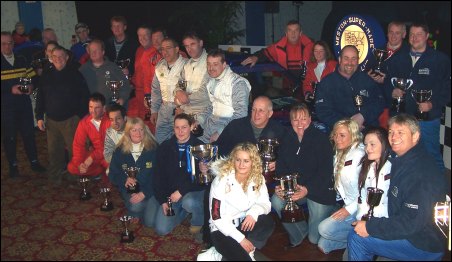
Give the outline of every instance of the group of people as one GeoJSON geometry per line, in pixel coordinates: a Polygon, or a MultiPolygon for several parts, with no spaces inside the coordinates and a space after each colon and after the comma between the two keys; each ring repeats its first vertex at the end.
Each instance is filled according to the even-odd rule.
{"type": "Polygon", "coordinates": [[[74,42],[71,52],[58,45],[56,38],[45,42],[43,56],[47,60],[34,71],[26,58],[13,52],[13,34],[2,31],[2,132],[11,177],[19,176],[16,155],[16,132],[21,132],[32,170],[38,172],[46,171],[38,161],[33,129],[33,116],[30,98],[33,86],[37,87],[35,116],[39,130],[46,131],[49,159],[47,173],[50,182],[60,186],[62,179],[73,180],[77,175],[99,178],[103,184],[116,186],[132,219],[154,229],[158,235],[167,235],[191,213],[190,232],[197,236],[206,227],[215,252],[228,260],[251,260],[255,249],[261,249],[273,232],[275,222],[270,214],[272,207],[279,218],[287,200],[283,187],[266,183],[263,173],[263,163],[256,145],[260,139],[278,139],[277,161],[269,163],[269,168],[279,176],[295,173],[299,174],[297,186],[291,199],[302,208],[306,205],[310,216],[306,220],[282,224],[289,236],[289,248],[298,247],[306,237],[324,253],[346,248],[349,260],[371,260],[375,255],[400,260],[416,259],[441,260],[444,251],[441,236],[434,227],[432,212],[434,203],[443,199],[446,192],[443,161],[439,149],[439,119],[442,107],[450,101],[450,59],[427,46],[428,27],[414,23],[409,30],[409,46],[402,43],[407,30],[402,22],[389,23],[387,50],[390,55],[385,62],[383,72],[361,72],[358,68],[359,50],[354,46],[344,46],[336,63],[327,44],[323,41],[314,42],[303,33],[297,21],[289,21],[285,36],[278,42],[245,59],[241,64],[254,66],[258,62],[269,61],[278,63],[285,68],[292,84],[300,86],[297,97],[307,102],[293,105],[289,114],[291,126],[287,128],[271,118],[273,114],[272,100],[265,96],[255,97],[248,115],[251,86],[247,79],[233,72],[227,64],[224,52],[220,50],[205,51],[203,39],[192,30],[183,36],[182,42],[188,55],[181,51],[177,40],[167,36],[164,30],[141,26],[137,30],[139,45],[126,34],[127,22],[124,17],[116,16],[110,22],[113,35],[106,42],[90,37],[88,25],[79,22],[74,28],[79,40],[74,42]],[[389,119],[392,99],[406,95],[392,85],[392,77],[413,79],[413,90],[430,89],[433,97],[428,101],[419,103],[407,96],[405,112],[389,119]],[[217,144],[220,159],[208,164],[192,159],[190,148],[207,143],[217,144]],[[371,218],[365,221],[370,208],[366,201],[369,188],[381,189],[383,195],[371,218]],[[216,177],[209,186],[196,184],[195,173],[208,171],[216,177]],[[312,112],[314,108],[319,121],[323,122],[331,133],[329,137],[313,125],[312,112]],[[34,81],[27,92],[21,92],[19,80],[27,75],[34,81]],[[414,117],[417,111],[428,112],[427,120],[417,121],[414,117]],[[112,101],[112,86],[119,86],[118,98],[112,101]],[[126,175],[127,169],[134,167],[138,173],[135,178],[126,175]],[[308,60],[306,76],[302,76],[300,64],[308,60]],[[364,102],[358,108],[352,101],[358,94],[364,102]],[[201,127],[204,133],[196,138],[192,131],[201,127]],[[129,188],[137,185],[139,190],[130,194],[129,188]],[[144,98],[150,95],[150,105],[144,98]],[[172,208],[174,217],[167,211],[172,208]]]}

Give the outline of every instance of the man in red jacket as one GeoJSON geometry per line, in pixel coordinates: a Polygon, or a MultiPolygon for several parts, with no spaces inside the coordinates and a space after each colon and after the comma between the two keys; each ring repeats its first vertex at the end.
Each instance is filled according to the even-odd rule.
{"type": "Polygon", "coordinates": [[[87,176],[96,176],[101,175],[103,181],[107,182],[109,180],[106,177],[105,172],[108,166],[103,154],[106,131],[110,126],[111,123],[108,117],[105,113],[105,97],[99,93],[93,93],[89,99],[89,114],[82,119],[79,123],[73,141],[73,156],[68,166],[68,170],[72,175],[87,176]]]}

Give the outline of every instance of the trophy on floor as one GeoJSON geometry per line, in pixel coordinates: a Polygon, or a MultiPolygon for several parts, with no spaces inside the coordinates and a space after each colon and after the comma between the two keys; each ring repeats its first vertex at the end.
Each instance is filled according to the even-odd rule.
{"type": "Polygon", "coordinates": [[[273,180],[274,175],[274,171],[270,171],[269,165],[270,163],[275,161],[277,157],[277,150],[279,146],[279,141],[276,139],[267,139],[263,138],[265,139],[259,139],[257,146],[260,156],[262,160],[263,168],[263,175],[265,179],[267,184],[269,184],[274,181],[273,180]]]}
{"type": "Polygon", "coordinates": [[[116,103],[119,98],[119,90],[123,85],[123,81],[121,80],[107,80],[106,83],[107,88],[109,88],[112,93],[111,102],[116,103]]]}
{"type": "Polygon", "coordinates": [[[132,217],[126,215],[121,217],[118,219],[122,222],[124,229],[124,230],[121,235],[121,239],[120,242],[123,243],[130,243],[134,241],[134,238],[133,231],[130,231],[129,228],[132,217]]]}
{"type": "MultiPolygon", "coordinates": [[[[192,176],[195,177],[195,163],[194,159],[198,160],[204,163],[204,164],[208,164],[211,160],[217,156],[218,150],[218,146],[210,144],[205,144],[201,145],[193,146],[188,146],[188,151],[190,155],[192,176]]],[[[201,172],[197,178],[197,182],[202,185],[207,185],[211,183],[214,177],[208,171],[205,173],[201,172]]]]}
{"type": "Polygon", "coordinates": [[[436,202],[434,209],[434,220],[436,225],[440,230],[443,235],[447,238],[448,238],[448,249],[451,250],[451,203],[450,198],[447,194],[446,197],[446,201],[444,202],[436,202]]]}
{"type": "Polygon", "coordinates": [[[100,208],[101,211],[111,211],[113,208],[113,204],[110,199],[110,192],[111,192],[110,188],[107,188],[105,187],[100,189],[100,192],[104,200],[100,208]]]}
{"type": "Polygon", "coordinates": [[[368,187],[367,190],[367,204],[369,205],[369,209],[367,214],[364,214],[361,218],[362,221],[366,221],[370,220],[373,216],[373,211],[375,207],[379,205],[384,192],[383,190],[375,187],[368,187]]]}
{"type": "Polygon", "coordinates": [[[135,185],[131,185],[127,187],[127,193],[136,193],[140,192],[140,186],[136,178],[140,170],[140,168],[132,166],[133,167],[129,167],[126,169],[126,173],[129,178],[132,178],[136,180],[135,185]]]}
{"type": "MultiPolygon", "coordinates": [[[[413,84],[413,80],[412,79],[408,79],[393,77],[392,79],[391,77],[391,82],[394,88],[397,88],[405,92],[409,90],[413,84]]],[[[405,98],[406,97],[402,96],[393,99],[393,107],[397,113],[405,112],[405,98]]]]}
{"type": "Polygon", "coordinates": [[[355,105],[358,109],[358,111],[360,111],[362,106],[363,106],[363,97],[360,95],[355,95],[353,99],[354,99],[354,103],[355,105]]]}
{"type": "Polygon", "coordinates": [[[167,211],[166,216],[175,216],[175,213],[173,208],[172,207],[172,202],[170,197],[167,197],[167,204],[168,208],[167,211]]]}
{"type": "Polygon", "coordinates": [[[87,189],[90,179],[87,177],[81,177],[79,180],[79,182],[82,188],[82,192],[80,194],[80,200],[86,201],[87,200],[91,199],[91,196],[90,191],[89,193],[87,189]]]}
{"type": "Polygon", "coordinates": [[[284,199],[286,200],[286,204],[281,211],[281,218],[282,222],[287,223],[293,223],[305,220],[306,219],[303,210],[291,199],[292,195],[296,192],[297,188],[297,178],[300,176],[296,173],[292,174],[274,178],[275,180],[279,180],[281,188],[284,194],[284,199]]]}
{"type": "Polygon", "coordinates": [[[19,91],[23,93],[27,93],[29,92],[31,87],[32,81],[30,77],[20,77],[19,80],[19,91]]]}
{"type": "MultiPolygon", "coordinates": [[[[416,90],[412,89],[411,92],[411,94],[414,99],[418,104],[426,102],[430,100],[432,96],[432,90],[416,90]]],[[[418,111],[416,114],[417,119],[421,121],[424,120],[428,120],[428,112],[423,112],[419,110],[418,111]]]]}
{"type": "Polygon", "coordinates": [[[378,75],[382,75],[382,62],[386,59],[388,55],[388,51],[380,49],[374,49],[373,52],[373,54],[375,58],[377,63],[373,70],[374,74],[378,75]]]}
{"type": "Polygon", "coordinates": [[[145,94],[144,97],[144,101],[145,101],[147,106],[148,106],[147,112],[145,116],[145,121],[149,121],[151,116],[151,103],[152,101],[151,94],[145,94]]]}
{"type": "MultiPolygon", "coordinates": [[[[118,60],[117,59],[116,63],[121,70],[125,69],[126,67],[127,69],[130,63],[130,58],[126,58],[128,59],[118,60]]],[[[126,78],[129,79],[129,75],[126,75],[126,78]]]]}

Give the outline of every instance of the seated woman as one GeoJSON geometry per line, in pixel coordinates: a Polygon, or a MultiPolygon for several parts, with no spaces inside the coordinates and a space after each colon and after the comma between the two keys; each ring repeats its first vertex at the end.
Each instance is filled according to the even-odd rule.
{"type": "Polygon", "coordinates": [[[358,199],[359,195],[358,182],[359,173],[361,169],[360,162],[365,153],[362,143],[362,136],[360,132],[358,123],[350,119],[344,119],[335,123],[330,138],[333,142],[335,151],[334,164],[334,187],[338,193],[336,197],[337,203],[336,211],[332,215],[321,222],[318,227],[320,238],[318,242],[318,246],[321,251],[326,254],[334,250],[346,248],[348,234],[352,228],[352,224],[356,219],[356,214],[358,207],[358,199]]]}
{"type": "Polygon", "coordinates": [[[211,238],[215,248],[227,261],[251,261],[250,253],[257,248],[259,249],[263,247],[273,231],[274,227],[274,222],[269,213],[271,209],[268,192],[262,172],[262,163],[256,146],[248,142],[238,144],[232,151],[229,158],[219,160],[212,163],[211,171],[217,176],[212,182],[209,201],[211,238]]]}
{"type": "Polygon", "coordinates": [[[154,171],[156,150],[158,145],[154,137],[150,132],[149,129],[140,118],[129,118],[126,124],[123,137],[118,141],[118,146],[114,152],[112,158],[110,165],[109,179],[119,190],[124,201],[129,215],[137,219],[143,219],[143,225],[150,227],[154,227],[155,223],[155,217],[158,210],[158,204],[155,198],[152,183],[152,178],[156,172],[154,171]],[[140,169],[135,179],[131,178],[126,175],[125,169],[131,167],[136,167],[140,169]],[[140,192],[136,193],[127,193],[127,187],[135,185],[139,183],[140,192]]]}

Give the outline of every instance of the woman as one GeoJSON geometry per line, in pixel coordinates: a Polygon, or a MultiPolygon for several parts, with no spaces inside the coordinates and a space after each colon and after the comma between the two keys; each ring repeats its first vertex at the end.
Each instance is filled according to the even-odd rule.
{"type": "Polygon", "coordinates": [[[332,215],[321,222],[318,229],[319,229],[320,238],[318,244],[319,249],[326,254],[334,250],[346,248],[347,244],[347,236],[352,227],[351,223],[355,221],[358,204],[359,191],[358,186],[358,178],[361,167],[360,162],[365,153],[361,142],[363,137],[360,132],[358,123],[350,119],[346,119],[337,121],[334,126],[330,138],[333,142],[335,151],[334,164],[334,187],[337,192],[336,200],[337,200],[337,210],[332,215]]]}
{"type": "Polygon", "coordinates": [[[322,41],[316,41],[313,47],[313,51],[311,56],[310,61],[307,65],[307,71],[306,76],[303,82],[303,94],[306,101],[313,101],[314,97],[315,90],[313,90],[313,83],[317,83],[321,81],[324,77],[333,72],[334,72],[337,64],[326,42],[322,41]]]}
{"type": "Polygon", "coordinates": [[[128,118],[125,128],[123,137],[119,140],[118,145],[113,154],[110,166],[109,178],[112,183],[117,186],[125,203],[129,215],[133,217],[135,222],[142,218],[145,226],[154,227],[156,214],[158,209],[158,204],[155,199],[152,184],[152,179],[154,175],[155,155],[156,155],[157,143],[154,137],[150,132],[148,128],[140,118],[128,118]],[[135,179],[127,176],[125,170],[130,167],[136,167],[140,169],[135,179]],[[127,193],[127,188],[136,185],[138,182],[140,192],[136,193],[127,193]]]}
{"type": "Polygon", "coordinates": [[[271,206],[265,180],[262,174],[262,163],[256,146],[248,142],[238,144],[232,151],[229,158],[219,160],[213,163],[211,170],[216,176],[211,186],[210,197],[209,201],[211,238],[215,249],[226,259],[232,261],[252,261],[250,254],[257,248],[262,248],[273,231],[274,227],[274,222],[269,214],[271,206]]]}

